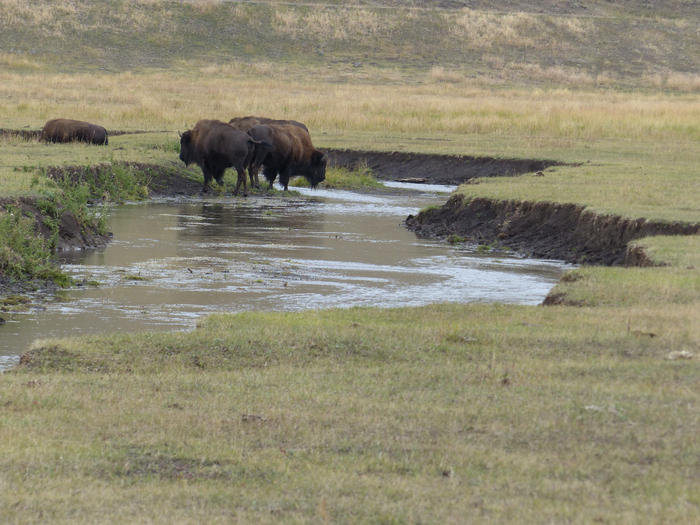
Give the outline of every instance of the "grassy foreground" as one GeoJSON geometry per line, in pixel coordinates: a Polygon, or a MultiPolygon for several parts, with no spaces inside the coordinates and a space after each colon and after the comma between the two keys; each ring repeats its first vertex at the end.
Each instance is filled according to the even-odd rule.
{"type": "MultiPolygon", "coordinates": [[[[500,305],[442,305],[396,310],[359,309],[282,313],[221,314],[205,318],[194,332],[90,336],[76,339],[37,341],[17,370],[0,375],[0,523],[564,523],[697,523],[700,519],[699,457],[700,241],[694,238],[648,238],[638,241],[661,266],[635,269],[582,267],[570,273],[555,289],[583,307],[531,307],[500,305]]],[[[124,1],[55,3],[0,1],[0,109],[2,128],[38,130],[49,117],[73,117],[102,123],[109,129],[150,133],[111,136],[108,148],[47,144],[0,136],[0,190],[4,197],[45,194],[52,187],[32,180],[49,166],[86,166],[135,162],[181,170],[176,134],[200,119],[264,114],[306,121],[317,146],[560,160],[571,165],[548,169],[543,175],[482,180],[459,189],[469,196],[580,203],[600,213],[673,221],[700,222],[700,138],[695,9],[670,1],[659,14],[633,1],[589,2],[594,17],[569,15],[575,3],[522,2],[529,14],[502,13],[505,3],[487,2],[492,10],[415,10],[408,15],[400,9],[291,6],[274,3],[124,1]],[[542,5],[561,11],[538,14],[542,5]]]]}
{"type": "Polygon", "coordinates": [[[283,314],[252,313],[210,316],[191,333],[116,335],[37,343],[21,373],[3,375],[0,514],[7,523],[26,523],[42,517],[54,523],[136,522],[201,523],[468,523],[473,522],[692,523],[700,519],[698,475],[698,362],[669,359],[669,353],[695,346],[700,335],[697,323],[674,328],[695,315],[695,307],[673,305],[653,314],[638,308],[587,308],[437,305],[423,308],[390,310],[356,309],[283,314]]]}

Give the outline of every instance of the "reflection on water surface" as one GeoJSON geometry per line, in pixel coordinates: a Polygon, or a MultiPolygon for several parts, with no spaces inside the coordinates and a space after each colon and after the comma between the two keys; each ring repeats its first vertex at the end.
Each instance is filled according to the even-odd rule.
{"type": "Polygon", "coordinates": [[[8,322],[0,328],[0,369],[14,363],[34,339],[109,331],[168,330],[191,329],[200,316],[213,312],[252,310],[294,310],[356,306],[409,306],[440,302],[497,302],[539,304],[567,266],[560,263],[481,254],[438,241],[420,238],[403,228],[402,219],[429,204],[445,203],[446,195],[432,192],[382,196],[323,190],[302,190],[306,196],[299,198],[261,197],[155,202],[117,206],[110,211],[109,227],[115,239],[107,248],[64,255],[66,269],[79,278],[102,283],[99,288],[84,287],[59,292],[66,301],[24,314],[2,314],[8,322]]]}

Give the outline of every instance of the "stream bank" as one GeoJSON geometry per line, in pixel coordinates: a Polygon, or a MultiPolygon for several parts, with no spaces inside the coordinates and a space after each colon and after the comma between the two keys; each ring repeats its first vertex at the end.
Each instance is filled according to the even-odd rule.
{"type": "Polygon", "coordinates": [[[568,263],[613,266],[652,266],[653,264],[639,247],[630,247],[630,243],[636,239],[654,235],[693,235],[700,232],[700,224],[654,222],[644,219],[628,219],[618,216],[604,216],[587,211],[581,205],[541,202],[499,201],[483,198],[468,198],[460,194],[454,194],[443,207],[423,210],[415,216],[409,216],[404,223],[410,231],[432,238],[450,238],[454,241],[470,241],[490,246],[496,249],[509,249],[531,257],[561,260],[568,263]]]}

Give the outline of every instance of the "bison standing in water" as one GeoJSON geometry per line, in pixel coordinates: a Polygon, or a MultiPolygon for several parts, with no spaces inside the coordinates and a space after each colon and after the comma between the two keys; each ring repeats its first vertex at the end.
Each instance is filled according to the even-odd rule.
{"type": "MultiPolygon", "coordinates": [[[[263,124],[264,125],[274,124],[278,125],[291,124],[299,127],[308,133],[308,129],[303,123],[292,120],[280,120],[254,116],[247,116],[245,117],[236,117],[230,120],[229,124],[242,131],[247,132],[254,126],[263,124]]],[[[254,154],[253,166],[248,168],[251,185],[257,188],[261,187],[258,176],[258,172],[260,168],[260,164],[259,159],[267,155],[266,151],[259,149],[254,154]]]]}
{"type": "Polygon", "coordinates": [[[270,190],[275,180],[279,174],[280,183],[287,191],[289,180],[295,176],[304,176],[313,188],[325,180],[325,176],[327,160],[324,153],[313,146],[309,133],[305,129],[290,123],[280,124],[256,125],[248,130],[248,134],[256,140],[272,144],[272,149],[263,155],[256,154],[249,169],[257,178],[257,171],[262,165],[264,177],[268,180],[270,190]]]}
{"type": "Polygon", "coordinates": [[[202,170],[204,177],[203,193],[207,191],[208,186],[212,179],[223,185],[223,176],[226,168],[233,167],[237,172],[238,176],[236,188],[233,194],[237,195],[242,183],[244,187],[243,196],[247,195],[247,184],[245,172],[253,157],[256,145],[265,150],[270,150],[272,145],[257,141],[249,135],[221,121],[215,120],[200,120],[193,129],[185,132],[181,136],[181,149],[179,158],[187,165],[195,163],[199,165],[202,170]]]}
{"type": "Polygon", "coordinates": [[[54,119],[48,121],[45,125],[40,136],[40,140],[54,143],[64,143],[76,141],[90,143],[100,145],[108,145],[107,130],[101,126],[80,121],[68,119],[54,119]]]}

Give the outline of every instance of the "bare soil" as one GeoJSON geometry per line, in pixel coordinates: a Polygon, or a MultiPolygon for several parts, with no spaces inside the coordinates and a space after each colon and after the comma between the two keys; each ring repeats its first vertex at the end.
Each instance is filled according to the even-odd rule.
{"type": "Polygon", "coordinates": [[[508,201],[496,201],[484,198],[467,199],[462,195],[453,195],[442,208],[424,210],[415,216],[409,216],[405,222],[407,229],[428,237],[449,239],[453,242],[470,241],[500,249],[506,248],[531,257],[561,260],[565,262],[615,266],[651,266],[652,262],[646,256],[642,250],[629,247],[630,241],[652,235],[692,235],[700,233],[700,224],[654,222],[643,219],[629,219],[618,216],[602,216],[586,211],[581,205],[508,201]]]}
{"type": "Polygon", "coordinates": [[[408,179],[432,184],[457,185],[465,183],[472,179],[480,177],[514,176],[541,171],[551,166],[563,164],[557,161],[536,159],[497,159],[489,157],[479,157],[448,155],[440,155],[394,152],[378,152],[347,150],[326,150],[331,165],[353,169],[368,167],[379,180],[401,180],[408,179]]]}

